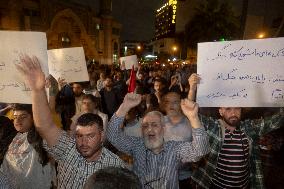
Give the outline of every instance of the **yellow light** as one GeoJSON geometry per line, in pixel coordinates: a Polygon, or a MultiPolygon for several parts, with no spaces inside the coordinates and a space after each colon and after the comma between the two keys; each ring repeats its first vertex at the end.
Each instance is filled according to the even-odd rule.
{"type": "Polygon", "coordinates": [[[259,33],[257,37],[260,38],[260,39],[265,37],[265,34],[263,33],[259,33]]]}
{"type": "Polygon", "coordinates": [[[140,44],[139,46],[138,44],[137,49],[140,50],[141,48],[140,44]]]}
{"type": "Polygon", "coordinates": [[[177,51],[177,46],[173,46],[172,50],[173,48],[173,51],[177,51]]]}

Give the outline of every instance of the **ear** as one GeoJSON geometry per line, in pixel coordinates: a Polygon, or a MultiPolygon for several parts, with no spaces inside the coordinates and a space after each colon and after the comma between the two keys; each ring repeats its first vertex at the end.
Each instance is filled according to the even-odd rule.
{"type": "Polygon", "coordinates": [[[220,107],[219,109],[219,113],[222,118],[223,116],[223,111],[220,107]]]}
{"type": "Polygon", "coordinates": [[[105,132],[103,131],[101,131],[101,142],[103,143],[105,140],[105,132]]]}

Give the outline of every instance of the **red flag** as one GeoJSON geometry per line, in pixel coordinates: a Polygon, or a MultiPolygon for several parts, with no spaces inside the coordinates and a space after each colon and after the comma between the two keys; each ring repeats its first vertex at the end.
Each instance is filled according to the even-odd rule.
{"type": "Polygon", "coordinates": [[[130,76],[130,79],[128,89],[128,93],[134,92],[136,87],[136,75],[134,70],[134,66],[133,64],[130,76]]]}

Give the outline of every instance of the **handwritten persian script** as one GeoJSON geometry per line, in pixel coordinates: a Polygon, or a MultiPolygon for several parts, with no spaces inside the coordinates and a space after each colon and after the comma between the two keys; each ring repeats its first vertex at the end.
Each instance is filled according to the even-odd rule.
{"type": "Polygon", "coordinates": [[[66,82],[72,82],[89,81],[89,78],[86,64],[84,51],[82,47],[77,47],[73,48],[68,48],[58,49],[48,50],[48,60],[49,72],[53,77],[57,79],[60,77],[60,78],[64,78],[66,82]]]}
{"type": "Polygon", "coordinates": [[[263,39],[221,42],[202,43],[198,44],[198,59],[197,70],[202,79],[197,92],[197,101],[201,107],[220,107],[224,106],[231,107],[284,107],[284,38],[272,38],[270,39],[263,39]]]}
{"type": "Polygon", "coordinates": [[[29,87],[25,84],[23,79],[20,74],[16,69],[15,64],[20,64],[20,56],[24,54],[31,56],[36,56],[40,62],[43,72],[48,76],[47,55],[47,42],[45,33],[37,32],[30,32],[8,31],[0,31],[0,39],[1,43],[0,50],[0,58],[1,56],[0,65],[0,102],[11,103],[24,103],[28,104],[31,103],[31,96],[29,87]]]}

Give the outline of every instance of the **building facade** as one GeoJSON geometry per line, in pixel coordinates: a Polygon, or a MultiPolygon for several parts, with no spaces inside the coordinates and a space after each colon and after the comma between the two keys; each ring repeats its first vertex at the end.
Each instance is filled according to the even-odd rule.
{"type": "Polygon", "coordinates": [[[152,43],[153,47],[153,53],[155,54],[166,53],[177,58],[181,58],[182,49],[182,45],[178,41],[178,35],[183,33],[185,30],[185,26],[194,15],[195,13],[194,9],[196,8],[198,1],[194,0],[167,0],[165,4],[159,8],[156,12],[155,23],[155,35],[154,39],[152,43]]]}
{"type": "Polygon", "coordinates": [[[114,20],[111,15],[111,0],[100,1],[100,12],[96,13],[90,6],[75,1],[67,0],[5,0],[0,0],[0,30],[7,30],[30,31],[36,31],[47,32],[48,49],[75,47],[81,46],[84,48],[86,59],[93,60],[102,64],[111,64],[115,62],[119,55],[120,37],[121,24],[114,20]]]}

